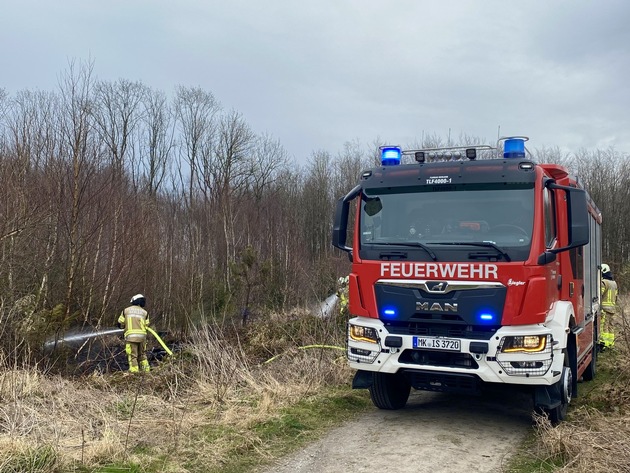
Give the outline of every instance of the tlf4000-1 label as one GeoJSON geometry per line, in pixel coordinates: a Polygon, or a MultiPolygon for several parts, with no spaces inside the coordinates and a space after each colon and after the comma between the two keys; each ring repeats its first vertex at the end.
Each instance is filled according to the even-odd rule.
{"type": "Polygon", "coordinates": [[[426,179],[426,185],[443,184],[450,184],[452,180],[450,177],[446,176],[434,176],[426,179]]]}

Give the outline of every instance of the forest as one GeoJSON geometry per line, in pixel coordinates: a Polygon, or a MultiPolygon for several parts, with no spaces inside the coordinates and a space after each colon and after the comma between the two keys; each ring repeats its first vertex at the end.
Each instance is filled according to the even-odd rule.
{"type": "MultiPolygon", "coordinates": [[[[0,88],[0,313],[5,350],[13,351],[26,358],[36,356],[41,339],[77,326],[110,327],[133,294],[144,293],[154,325],[183,337],[194,327],[206,322],[222,327],[254,323],[271,312],[312,305],[334,292],[337,278],[349,272],[348,258],[330,245],[334,202],[353,187],[361,171],[377,164],[379,140],[365,144],[349,140],[341,151],[314,150],[298,162],[272,135],[255,132],[241,113],[223,106],[210,90],[180,86],[167,93],[124,78],[113,82],[97,80],[91,64],[71,64],[60,76],[56,91],[24,90],[11,95],[0,88]]],[[[630,153],[612,148],[595,150],[528,149],[536,162],[557,162],[572,169],[603,213],[603,260],[610,265],[624,293],[630,278],[628,274],[630,222],[623,217],[630,213],[630,153]]],[[[481,138],[462,136],[455,139],[424,135],[406,146],[413,148],[479,143],[481,138]]]]}

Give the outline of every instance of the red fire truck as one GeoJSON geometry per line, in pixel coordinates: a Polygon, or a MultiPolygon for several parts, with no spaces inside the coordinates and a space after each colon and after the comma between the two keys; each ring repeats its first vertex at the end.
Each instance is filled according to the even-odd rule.
{"type": "Polygon", "coordinates": [[[601,214],[580,183],[558,164],[538,164],[529,158],[525,145],[527,137],[500,138],[496,145],[402,151],[400,147],[381,147],[382,165],[363,172],[358,185],[337,202],[332,245],[348,253],[353,266],[349,278],[349,310],[352,316],[348,324],[347,355],[351,367],[357,370],[352,387],[369,389],[374,405],[382,409],[399,409],[406,405],[411,389],[468,393],[479,392],[484,382],[517,385],[532,392],[535,409],[546,413],[554,424],[565,417],[570,400],[577,395],[577,380],[590,380],[595,376],[600,306],[601,214]],[[410,155],[412,164],[401,164],[410,155]]]}

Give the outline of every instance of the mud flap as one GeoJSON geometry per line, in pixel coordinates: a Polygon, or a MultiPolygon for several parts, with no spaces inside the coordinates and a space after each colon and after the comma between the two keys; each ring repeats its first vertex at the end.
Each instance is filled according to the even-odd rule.
{"type": "Polygon", "coordinates": [[[355,374],[352,383],[352,389],[366,389],[370,388],[373,384],[373,373],[368,371],[358,370],[355,374]]]}
{"type": "Polygon", "coordinates": [[[551,386],[536,386],[534,392],[534,404],[536,408],[553,409],[558,407],[561,403],[560,383],[556,383],[551,386]]]}
{"type": "MultiPolygon", "coordinates": [[[[536,386],[534,392],[534,406],[551,410],[561,405],[563,400],[562,377],[561,380],[553,385],[549,386],[536,386]]],[[[571,399],[577,398],[577,360],[576,339],[575,335],[570,335],[567,341],[567,349],[566,353],[568,361],[568,366],[572,373],[571,388],[571,399]]]]}

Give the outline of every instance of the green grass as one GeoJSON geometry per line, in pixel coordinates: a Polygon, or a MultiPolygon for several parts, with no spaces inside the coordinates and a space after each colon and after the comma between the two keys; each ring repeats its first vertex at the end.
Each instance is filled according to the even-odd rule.
{"type": "Polygon", "coordinates": [[[572,404],[573,411],[576,407],[587,406],[598,410],[603,413],[614,412],[624,407],[619,398],[626,392],[630,381],[624,372],[619,370],[619,365],[623,360],[621,359],[622,355],[619,351],[609,350],[599,354],[598,363],[598,370],[596,376],[592,381],[578,384],[578,391],[579,395],[572,404]]]}
{"type": "Polygon", "coordinates": [[[43,447],[39,448],[35,448],[21,454],[16,455],[0,464],[0,473],[49,473],[55,471],[57,463],[57,455],[53,448],[49,447],[43,447]]]}
{"type": "Polygon", "coordinates": [[[94,471],[94,473],[143,473],[139,466],[132,465],[130,466],[108,466],[100,468],[94,471]]]}
{"type": "Polygon", "coordinates": [[[275,458],[295,451],[305,444],[322,436],[328,429],[365,411],[371,404],[365,391],[353,391],[348,388],[338,388],[301,401],[280,411],[275,418],[251,426],[257,437],[261,439],[263,443],[256,448],[242,445],[236,448],[225,463],[218,468],[199,470],[209,473],[242,473],[269,462],[271,458],[275,458]]]}
{"type": "MultiPolygon", "coordinates": [[[[249,471],[269,463],[274,459],[295,451],[307,443],[319,438],[331,428],[362,413],[372,405],[366,390],[355,391],[347,387],[336,387],[315,394],[279,411],[275,417],[249,426],[246,433],[237,428],[223,425],[209,425],[199,431],[199,445],[205,445],[210,449],[215,442],[232,445],[220,465],[211,466],[205,463],[201,457],[178,457],[181,467],[192,473],[241,473],[249,471]]],[[[166,466],[167,472],[169,460],[155,458],[149,462],[142,462],[142,466],[131,463],[118,463],[100,467],[94,470],[76,470],[88,473],[161,473],[166,466]]]]}
{"type": "Polygon", "coordinates": [[[71,470],[67,470],[67,473],[71,472],[74,473],[142,473],[157,472],[161,470],[157,469],[153,470],[144,468],[139,465],[132,463],[116,463],[95,468],[88,468],[84,466],[77,466],[71,470]]]}
{"type": "Polygon", "coordinates": [[[532,430],[518,448],[517,452],[511,457],[507,464],[503,466],[503,473],[550,473],[563,466],[564,462],[560,459],[541,458],[536,454],[538,438],[536,433],[532,430]]]}

